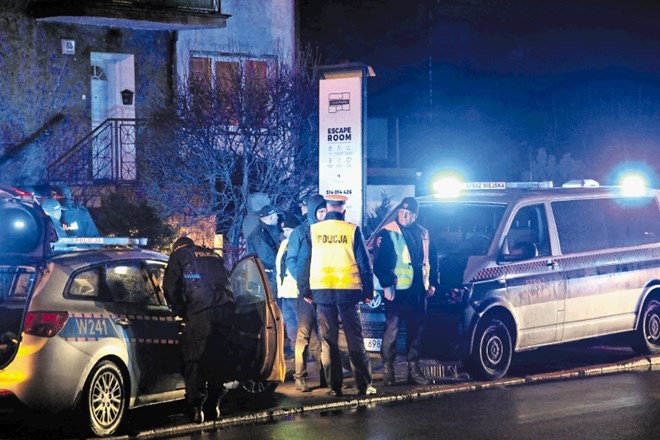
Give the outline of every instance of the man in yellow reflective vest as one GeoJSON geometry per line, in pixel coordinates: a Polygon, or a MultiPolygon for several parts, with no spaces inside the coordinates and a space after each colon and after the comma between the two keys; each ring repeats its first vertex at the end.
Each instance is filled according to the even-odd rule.
{"type": "Polygon", "coordinates": [[[378,392],[372,385],[370,358],[365,348],[357,306],[360,301],[369,302],[373,296],[373,274],[365,243],[360,228],[344,220],[346,196],[325,196],[327,212],[324,221],[310,225],[307,239],[303,241],[299,257],[302,263],[298,279],[298,284],[301,294],[317,305],[318,324],[322,347],[321,355],[327,382],[330,387],[329,396],[342,396],[343,375],[340,352],[338,341],[340,320],[343,326],[355,379],[358,395],[370,395],[378,392]]]}
{"type": "Polygon", "coordinates": [[[431,244],[428,230],[416,223],[418,204],[414,197],[405,197],[399,206],[396,219],[383,227],[377,234],[374,256],[374,272],[383,290],[386,319],[381,350],[384,372],[383,376],[384,386],[395,385],[394,361],[396,357],[396,343],[398,332],[403,321],[407,325],[406,352],[408,364],[408,380],[421,385],[426,385],[431,382],[424,376],[419,363],[422,327],[426,309],[426,299],[434,294],[437,277],[437,259],[434,248],[431,244]]]}

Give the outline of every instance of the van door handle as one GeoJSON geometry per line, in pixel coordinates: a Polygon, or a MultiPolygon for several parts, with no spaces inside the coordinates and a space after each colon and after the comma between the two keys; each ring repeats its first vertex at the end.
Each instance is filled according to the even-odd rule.
{"type": "Polygon", "coordinates": [[[558,262],[556,260],[550,259],[546,262],[547,267],[552,268],[556,268],[558,266],[558,262]]]}
{"type": "Polygon", "coordinates": [[[125,319],[120,318],[115,320],[115,323],[120,326],[125,327],[127,327],[131,325],[130,321],[125,319]]]}

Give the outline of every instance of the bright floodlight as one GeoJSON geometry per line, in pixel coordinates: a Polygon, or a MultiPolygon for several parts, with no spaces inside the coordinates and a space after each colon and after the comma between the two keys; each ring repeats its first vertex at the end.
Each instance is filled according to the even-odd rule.
{"type": "Polygon", "coordinates": [[[24,229],[26,226],[25,222],[22,220],[18,220],[14,221],[14,227],[17,229],[24,229]]]}
{"type": "Polygon", "coordinates": [[[622,176],[620,180],[620,185],[623,191],[627,195],[634,196],[638,196],[643,194],[648,186],[647,179],[643,176],[639,174],[631,174],[633,173],[622,176]]]}
{"type": "Polygon", "coordinates": [[[455,198],[460,196],[461,191],[464,187],[463,182],[459,179],[455,177],[444,177],[440,178],[433,183],[433,189],[436,196],[442,198],[455,198]]]}

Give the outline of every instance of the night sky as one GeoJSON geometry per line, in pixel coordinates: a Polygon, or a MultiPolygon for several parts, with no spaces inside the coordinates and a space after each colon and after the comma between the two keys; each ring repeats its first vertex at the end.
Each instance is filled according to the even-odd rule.
{"type": "Polygon", "coordinates": [[[660,170],[660,0],[557,0],[550,2],[535,0],[425,0],[404,2],[389,0],[300,0],[301,41],[319,49],[322,63],[361,62],[371,65],[378,76],[368,81],[369,117],[399,118],[401,166],[415,168],[428,175],[438,169],[457,168],[472,180],[530,180],[530,160],[541,149],[563,161],[564,176],[572,178],[595,178],[604,183],[613,183],[613,171],[623,163],[644,166],[658,174],[660,170]]]}

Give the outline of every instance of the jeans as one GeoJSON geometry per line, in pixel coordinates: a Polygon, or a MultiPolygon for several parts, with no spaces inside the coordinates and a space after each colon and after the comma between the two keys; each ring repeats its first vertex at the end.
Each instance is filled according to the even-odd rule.
{"type": "Polygon", "coordinates": [[[314,305],[307,302],[301,297],[298,301],[298,325],[296,341],[295,345],[294,378],[307,378],[307,364],[310,354],[321,365],[321,345],[318,333],[317,317],[314,305]]]}
{"type": "Polygon", "coordinates": [[[287,339],[288,347],[288,351],[285,347],[285,352],[294,352],[296,343],[298,328],[298,298],[280,298],[281,304],[281,309],[283,317],[287,339]]]}

